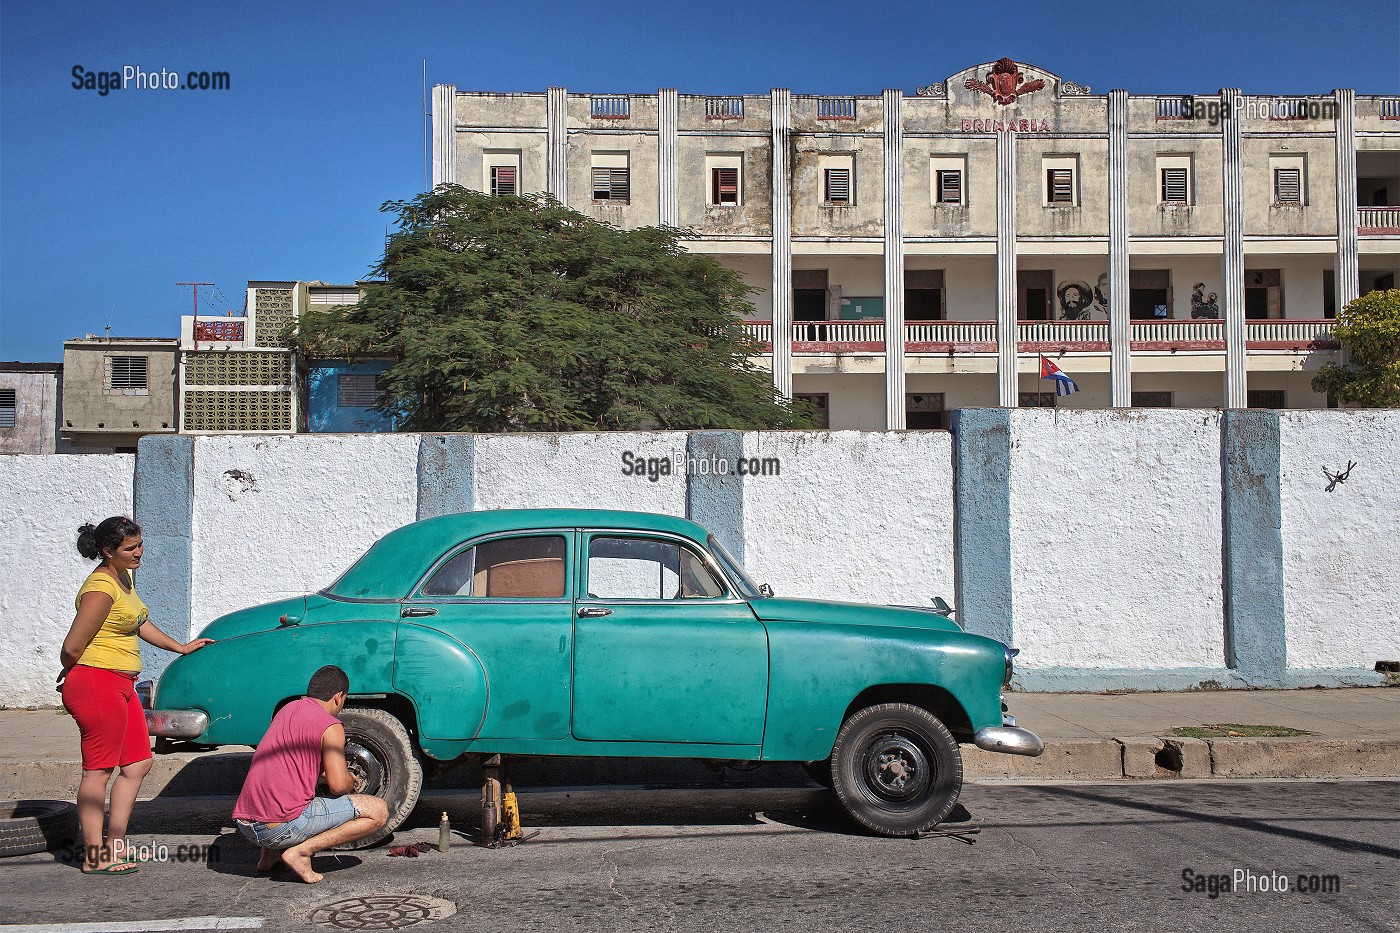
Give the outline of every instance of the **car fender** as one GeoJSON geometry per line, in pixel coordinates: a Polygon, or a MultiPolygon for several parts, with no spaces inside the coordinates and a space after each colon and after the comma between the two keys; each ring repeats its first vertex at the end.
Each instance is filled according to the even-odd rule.
{"type": "Polygon", "coordinates": [[[407,697],[415,707],[420,740],[438,740],[457,741],[473,739],[480,733],[489,702],[489,684],[482,661],[471,648],[448,635],[427,626],[402,621],[399,626],[392,680],[394,692],[407,697]]]}
{"type": "Polygon", "coordinates": [[[768,716],[764,735],[763,758],[770,760],[819,760],[828,756],[848,708],[863,692],[884,685],[917,685],[935,687],[960,705],[973,729],[1002,725],[1000,690],[1006,667],[1001,642],[961,632],[775,621],[768,623],[770,647],[770,678],[768,716]],[[841,645],[839,657],[833,657],[833,645],[841,645]]]}

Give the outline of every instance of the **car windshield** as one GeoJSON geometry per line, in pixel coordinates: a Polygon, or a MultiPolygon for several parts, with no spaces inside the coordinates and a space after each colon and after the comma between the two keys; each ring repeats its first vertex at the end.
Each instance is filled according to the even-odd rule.
{"type": "Polygon", "coordinates": [[[708,545],[743,599],[756,599],[762,597],[759,588],[747,574],[739,563],[732,557],[712,533],[707,538],[708,545]]]}

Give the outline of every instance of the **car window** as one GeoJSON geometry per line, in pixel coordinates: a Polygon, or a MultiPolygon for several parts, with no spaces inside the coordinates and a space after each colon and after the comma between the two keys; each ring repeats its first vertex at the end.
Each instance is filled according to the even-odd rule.
{"type": "Polygon", "coordinates": [[[726,590],[697,553],[675,542],[649,538],[595,536],[589,543],[587,592],[591,598],[661,600],[723,597],[726,590]]]}
{"type": "Polygon", "coordinates": [[[493,597],[502,598],[562,598],[565,593],[565,538],[558,534],[497,539],[480,543],[454,556],[435,573],[420,591],[425,596],[493,597]]]}

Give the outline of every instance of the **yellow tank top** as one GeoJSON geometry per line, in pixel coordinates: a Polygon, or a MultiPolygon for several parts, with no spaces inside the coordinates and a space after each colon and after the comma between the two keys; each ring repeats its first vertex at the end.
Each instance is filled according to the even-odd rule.
{"type": "Polygon", "coordinates": [[[77,663],[92,667],[133,672],[140,672],[142,665],[137,630],[148,618],[148,609],[133,589],[129,592],[124,591],[110,574],[99,570],[90,574],[83,584],[75,600],[75,610],[87,592],[100,592],[112,597],[113,603],[101,627],[81,657],[77,663]]]}

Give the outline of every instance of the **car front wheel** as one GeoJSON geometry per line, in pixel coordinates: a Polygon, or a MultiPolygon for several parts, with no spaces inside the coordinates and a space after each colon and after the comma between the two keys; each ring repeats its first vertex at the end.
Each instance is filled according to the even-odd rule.
{"type": "Polygon", "coordinates": [[[346,732],[345,752],[348,770],[360,789],[356,792],[377,796],[384,800],[390,816],[381,831],[342,848],[358,849],[372,846],[386,838],[409,817],[417,802],[422,784],[422,768],[411,739],[402,723],[388,712],[376,709],[352,709],[343,710],[340,717],[346,732]]]}
{"type": "Polygon", "coordinates": [[[931,828],[945,818],[956,803],[962,786],[962,764],[958,744],[942,722],[927,710],[905,703],[886,703],[867,707],[852,714],[843,724],[834,743],[831,771],[835,790],[844,808],[858,823],[884,836],[908,836],[931,828]]]}

